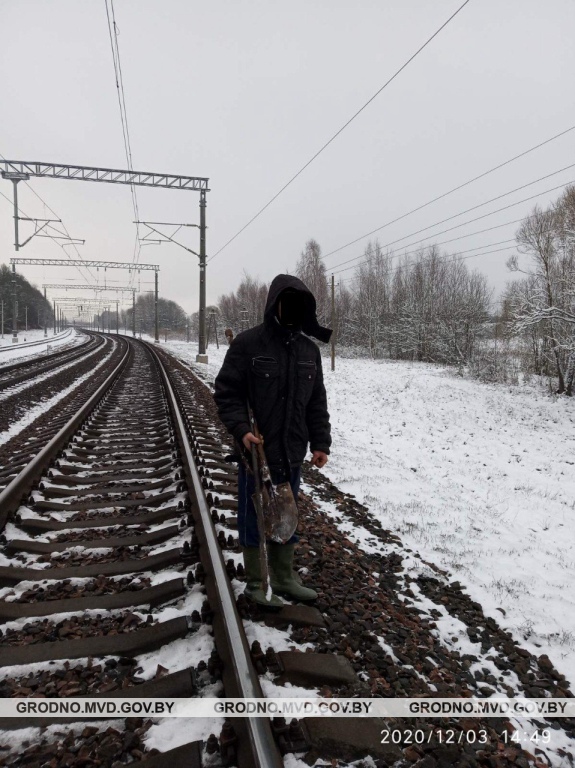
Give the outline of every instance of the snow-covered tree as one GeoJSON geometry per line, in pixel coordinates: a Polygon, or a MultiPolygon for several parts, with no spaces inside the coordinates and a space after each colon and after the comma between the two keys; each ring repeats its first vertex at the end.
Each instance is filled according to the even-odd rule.
{"type": "Polygon", "coordinates": [[[508,268],[525,276],[508,287],[506,297],[509,304],[513,331],[524,338],[531,338],[533,350],[533,368],[535,372],[546,372],[544,361],[552,364],[557,381],[557,393],[572,395],[575,384],[575,187],[568,187],[557,203],[545,209],[536,206],[530,215],[523,220],[516,234],[519,253],[508,261],[508,268]],[[520,255],[527,256],[527,266],[524,262],[520,255]]]}

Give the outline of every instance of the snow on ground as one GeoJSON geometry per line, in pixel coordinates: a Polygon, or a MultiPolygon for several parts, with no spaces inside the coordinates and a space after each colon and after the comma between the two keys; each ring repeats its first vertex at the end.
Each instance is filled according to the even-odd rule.
{"type": "Polygon", "coordinates": [[[65,345],[74,345],[79,343],[85,338],[83,333],[70,328],[54,336],[52,330],[48,329],[48,334],[45,339],[43,329],[26,331],[19,331],[17,344],[12,345],[12,333],[5,330],[4,338],[0,340],[0,366],[17,360],[21,358],[29,358],[43,354],[48,351],[48,345],[53,352],[65,345]]]}
{"type": "Polygon", "coordinates": [[[73,392],[86,380],[92,377],[97,370],[107,362],[113,353],[113,349],[87,373],[76,379],[70,385],[48,400],[31,408],[19,419],[15,422],[6,430],[0,432],[0,445],[5,443],[46,412],[54,405],[61,400],[65,398],[73,392]]]}
{"type": "MultiPolygon", "coordinates": [[[[456,376],[453,371],[429,364],[337,358],[335,373],[330,372],[328,359],[324,361],[324,374],[333,429],[332,455],[324,473],[343,490],[354,494],[384,526],[399,534],[406,546],[450,573],[493,618],[535,655],[547,654],[559,670],[575,683],[575,525],[575,400],[553,397],[533,386],[488,385],[456,376]]],[[[165,347],[192,365],[207,380],[213,380],[225,353],[225,346],[208,348],[209,365],[194,364],[197,345],[169,341],[165,347]]]]}
{"type": "MultiPolygon", "coordinates": [[[[8,388],[3,392],[0,393],[0,402],[10,398],[16,394],[20,394],[29,388],[49,379],[54,376],[74,367],[78,364],[78,360],[73,360],[65,364],[61,365],[56,369],[49,371],[43,374],[34,376],[8,388]]],[[[82,359],[87,360],[100,354],[100,349],[95,349],[82,359]]],[[[43,357],[43,352],[39,354],[43,357]]],[[[78,336],[75,338],[81,338],[78,336]]],[[[72,343],[70,346],[74,346],[72,343]]]]}
{"type": "Polygon", "coordinates": [[[333,454],[324,472],[343,490],[355,494],[385,526],[398,533],[406,545],[418,551],[422,557],[451,572],[483,608],[536,655],[547,653],[560,671],[575,681],[575,600],[572,589],[575,575],[575,529],[571,523],[575,510],[575,401],[551,397],[533,388],[483,384],[456,377],[453,373],[432,365],[386,361],[338,360],[336,373],[326,372],[329,403],[333,416],[333,454]]]}

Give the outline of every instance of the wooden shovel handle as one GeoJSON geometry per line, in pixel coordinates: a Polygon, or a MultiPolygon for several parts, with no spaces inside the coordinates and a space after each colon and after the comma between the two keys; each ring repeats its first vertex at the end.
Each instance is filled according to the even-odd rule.
{"type": "Polygon", "coordinates": [[[254,417],[253,422],[254,434],[256,438],[260,439],[260,444],[256,444],[256,448],[258,453],[259,459],[262,465],[266,463],[266,459],[264,451],[264,441],[256,421],[254,417]]]}

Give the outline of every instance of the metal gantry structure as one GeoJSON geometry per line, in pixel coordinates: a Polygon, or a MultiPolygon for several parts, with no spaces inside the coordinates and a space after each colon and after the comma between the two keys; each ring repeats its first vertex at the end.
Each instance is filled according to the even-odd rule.
{"type": "Polygon", "coordinates": [[[136,288],[129,286],[112,286],[93,284],[94,285],[87,284],[67,283],[48,284],[43,284],[43,288],[60,290],[61,289],[67,290],[71,289],[76,290],[92,290],[96,292],[106,291],[127,292],[131,293],[136,292],[136,288]]]}
{"type": "MultiPolygon", "coordinates": [[[[137,271],[142,270],[153,270],[155,274],[155,341],[159,343],[158,293],[158,279],[159,265],[153,264],[139,264],[135,265],[131,262],[110,262],[99,260],[78,260],[56,259],[22,258],[13,257],[10,261],[13,267],[13,273],[15,273],[15,264],[28,265],[55,266],[80,266],[100,268],[125,269],[137,271]]],[[[103,290],[117,290],[112,288],[98,286],[58,284],[60,289],[85,288],[103,290]]],[[[133,333],[135,337],[136,331],[135,289],[131,288],[124,288],[132,292],[133,333]]],[[[55,284],[51,286],[46,285],[43,287],[59,287],[55,284]]]]}
{"type": "MultiPolygon", "coordinates": [[[[131,185],[199,192],[200,221],[199,226],[200,233],[199,258],[199,335],[198,362],[207,362],[206,349],[206,210],[209,178],[105,168],[14,160],[0,160],[1,177],[13,181],[14,190],[15,250],[19,251],[18,225],[17,185],[22,180],[26,181],[32,177],[39,177],[131,185]]],[[[16,296],[15,267],[13,263],[14,310],[13,315],[13,342],[17,341],[16,296]]],[[[157,311],[156,313],[155,341],[159,342],[157,311]]],[[[156,288],[156,307],[157,305],[157,270],[155,274],[156,288]]],[[[88,266],[90,262],[79,260],[81,265],[88,266]]],[[[136,269],[141,265],[133,263],[131,268],[136,269]]]]}
{"type": "MultiPolygon", "coordinates": [[[[46,289],[83,290],[93,290],[97,293],[108,291],[120,292],[121,293],[128,292],[132,293],[132,333],[134,338],[136,335],[136,310],[135,301],[136,289],[128,286],[115,286],[117,287],[85,284],[43,284],[45,297],[46,295],[46,289]]],[[[63,301],[69,300],[79,304],[93,302],[102,304],[107,302],[114,301],[118,304],[116,299],[113,300],[103,296],[92,299],[81,297],[74,297],[70,299],[63,297],[56,300],[59,305],[63,301]]],[[[157,308],[157,299],[155,307],[157,308]]]]}
{"type": "Polygon", "coordinates": [[[159,271],[159,265],[142,263],[106,261],[105,260],[63,259],[29,258],[14,258],[10,261],[20,264],[47,266],[81,266],[89,268],[92,267],[96,268],[127,269],[131,271],[150,270],[159,271]]]}

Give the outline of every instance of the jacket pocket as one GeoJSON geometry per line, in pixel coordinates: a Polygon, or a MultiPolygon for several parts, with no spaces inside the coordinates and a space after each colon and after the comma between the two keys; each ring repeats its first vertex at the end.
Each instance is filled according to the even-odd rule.
{"type": "Polygon", "coordinates": [[[272,357],[254,357],[252,360],[252,373],[259,379],[276,379],[279,375],[279,366],[277,360],[272,357]]]}
{"type": "MultiPolygon", "coordinates": [[[[251,359],[250,374],[250,399],[259,428],[264,438],[268,443],[266,454],[269,462],[274,457],[269,455],[271,449],[272,455],[281,428],[282,420],[282,412],[279,406],[281,402],[280,397],[280,367],[276,358],[270,357],[255,357],[251,359]]],[[[279,442],[277,448],[279,451],[279,442]]]]}
{"type": "Polygon", "coordinates": [[[306,406],[311,396],[317,372],[317,367],[315,361],[298,361],[296,366],[297,374],[297,390],[298,398],[306,406]]]}

